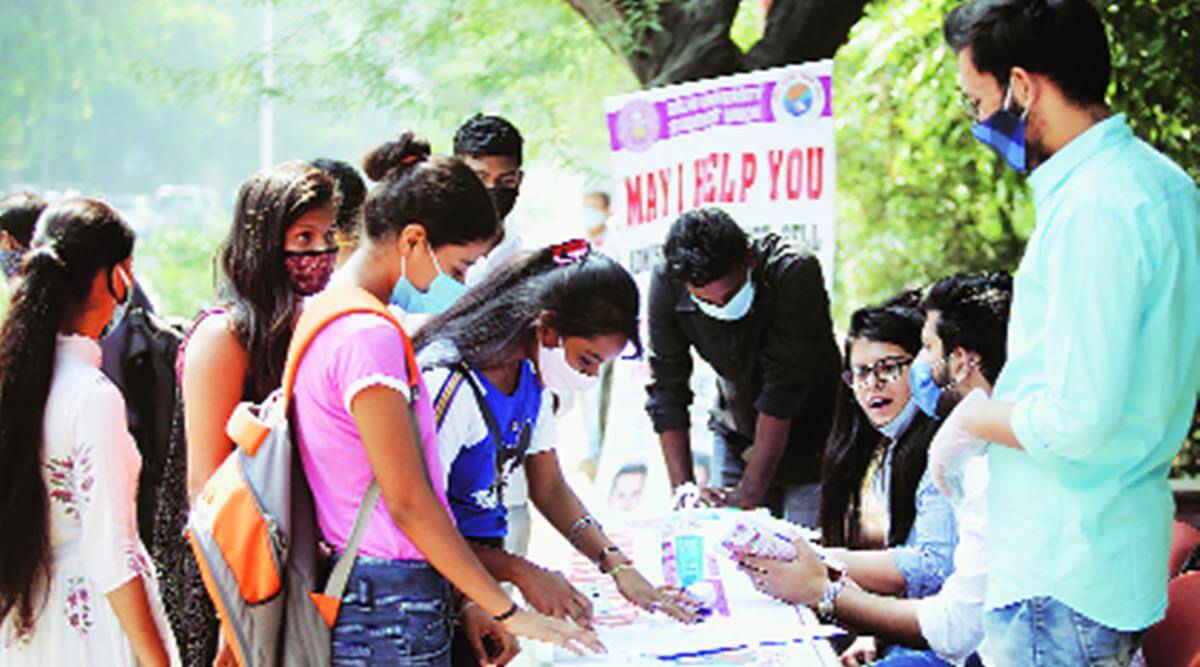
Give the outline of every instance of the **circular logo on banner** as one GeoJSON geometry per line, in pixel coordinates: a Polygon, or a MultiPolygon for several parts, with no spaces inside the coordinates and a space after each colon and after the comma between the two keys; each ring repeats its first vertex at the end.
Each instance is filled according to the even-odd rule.
{"type": "Polygon", "coordinates": [[[778,114],[798,118],[813,115],[820,115],[825,105],[825,96],[823,86],[818,78],[805,73],[797,73],[782,80],[777,87],[776,100],[777,109],[781,109],[782,113],[778,114]]]}
{"type": "Polygon", "coordinates": [[[636,153],[646,150],[658,140],[661,128],[658,112],[654,105],[644,100],[633,100],[626,105],[618,112],[617,123],[617,132],[621,145],[636,153]]]}

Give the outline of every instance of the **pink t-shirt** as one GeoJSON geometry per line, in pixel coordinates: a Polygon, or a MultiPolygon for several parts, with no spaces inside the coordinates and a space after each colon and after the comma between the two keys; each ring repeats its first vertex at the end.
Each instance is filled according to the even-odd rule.
{"type": "MultiPolygon", "coordinates": [[[[293,401],[293,413],[302,463],[314,496],[318,523],[326,540],[339,551],[344,548],[362,499],[374,475],[350,410],[351,400],[365,388],[381,385],[393,388],[407,399],[409,394],[402,338],[392,324],[374,314],[350,314],[331,322],[315,337],[298,368],[293,401]]],[[[359,550],[360,555],[392,559],[425,560],[424,556],[393,522],[381,497],[373,512],[359,550]]],[[[439,455],[431,403],[423,382],[419,381],[419,396],[415,405],[429,477],[433,490],[449,514],[444,488],[445,476],[439,455]]]]}

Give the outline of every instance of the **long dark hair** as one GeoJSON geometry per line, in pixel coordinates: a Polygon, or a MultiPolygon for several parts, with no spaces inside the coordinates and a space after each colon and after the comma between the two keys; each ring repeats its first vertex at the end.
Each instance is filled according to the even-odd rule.
{"type": "Polygon", "coordinates": [[[488,276],[487,280],[471,288],[448,309],[430,320],[419,329],[413,341],[418,351],[438,339],[452,343],[461,360],[481,368],[504,363],[515,347],[522,345],[533,335],[535,323],[544,312],[550,313],[545,323],[563,335],[589,337],[608,334],[620,334],[633,344],[636,354],[641,355],[641,346],[638,325],[639,294],[635,283],[624,267],[601,253],[590,251],[582,257],[568,263],[556,258],[555,249],[562,246],[550,246],[513,258],[488,276]]]}
{"type": "Polygon", "coordinates": [[[431,157],[429,143],[407,130],[397,138],[384,143],[369,152],[364,159],[364,170],[371,179],[379,181],[368,195],[364,207],[365,231],[370,239],[379,240],[398,233],[407,225],[415,223],[424,226],[430,245],[435,248],[447,244],[466,244],[491,238],[498,232],[498,221],[491,199],[479,178],[462,160],[452,157],[431,157]]]}
{"type": "MultiPolygon", "coordinates": [[[[822,493],[820,515],[822,538],[826,544],[837,546],[855,545],[861,537],[860,515],[862,486],[868,469],[888,441],[871,423],[859,405],[851,388],[839,381],[833,426],[827,442],[822,462],[822,493]]],[[[930,434],[924,415],[918,415],[893,448],[889,500],[889,528],[887,541],[890,546],[904,540],[915,518],[915,491],[925,467],[930,434]]],[[[921,349],[920,334],[924,318],[915,306],[916,292],[905,292],[882,305],[861,308],[852,314],[844,351],[844,368],[849,369],[851,347],[855,341],[865,340],[896,344],[914,357],[921,349]]]]}
{"type": "Polygon", "coordinates": [[[42,440],[44,413],[55,365],[57,338],[67,312],[85,302],[98,271],[109,271],[131,256],[135,233],[111,207],[97,200],[75,199],[52,205],[41,215],[31,252],[24,258],[19,281],[0,331],[0,462],[0,555],[0,620],[13,614],[17,633],[31,631],[51,576],[48,493],[42,476],[42,440]]]}
{"type": "Polygon", "coordinates": [[[280,382],[294,323],[300,308],[300,302],[291,286],[285,264],[284,238],[290,226],[308,212],[329,205],[336,205],[335,184],[331,177],[319,169],[300,162],[289,162],[262,170],[251,176],[241,187],[231,229],[217,254],[221,273],[219,302],[229,313],[235,334],[251,360],[245,385],[258,400],[269,394],[280,382]]]}

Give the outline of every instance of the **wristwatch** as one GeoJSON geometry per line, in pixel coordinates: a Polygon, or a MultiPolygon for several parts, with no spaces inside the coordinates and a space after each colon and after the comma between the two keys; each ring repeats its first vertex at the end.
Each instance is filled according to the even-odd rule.
{"type": "Polygon", "coordinates": [[[847,581],[847,577],[841,577],[829,585],[816,606],[816,614],[820,622],[824,624],[832,624],[836,623],[836,611],[835,604],[837,596],[842,592],[846,585],[847,581]]]}

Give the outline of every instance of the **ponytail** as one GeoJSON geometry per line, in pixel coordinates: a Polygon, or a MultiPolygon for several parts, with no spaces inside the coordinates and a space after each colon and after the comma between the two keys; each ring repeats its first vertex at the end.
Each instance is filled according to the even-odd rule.
{"type": "Polygon", "coordinates": [[[46,596],[51,572],[49,497],[42,475],[42,439],[45,409],[53,376],[58,336],[69,308],[84,303],[98,270],[109,270],[130,256],[134,233],[109,206],[95,200],[73,200],[51,206],[40,216],[33,248],[22,261],[21,276],[0,331],[0,462],[0,535],[6,536],[0,542],[0,621],[12,614],[17,635],[30,632],[46,596]]]}
{"type": "Polygon", "coordinates": [[[621,335],[634,346],[636,356],[641,354],[638,320],[639,296],[636,284],[626,269],[606,255],[592,251],[584,241],[573,241],[517,256],[488,276],[488,280],[470,289],[447,310],[422,326],[414,338],[414,345],[418,350],[440,339],[450,342],[464,361],[484,368],[497,364],[508,358],[513,348],[526,340],[543,314],[549,313],[545,323],[553,327],[562,335],[588,337],[611,334],[621,335]],[[564,252],[581,246],[584,251],[579,253],[564,252]]]}
{"type": "Polygon", "coordinates": [[[398,137],[375,148],[365,156],[363,167],[367,175],[377,182],[367,197],[363,207],[364,227],[368,237],[374,240],[382,240],[398,234],[410,223],[424,226],[430,245],[435,248],[448,244],[467,244],[493,238],[500,227],[491,198],[476,174],[461,159],[449,157],[431,157],[429,142],[407,130],[398,137]]]}

